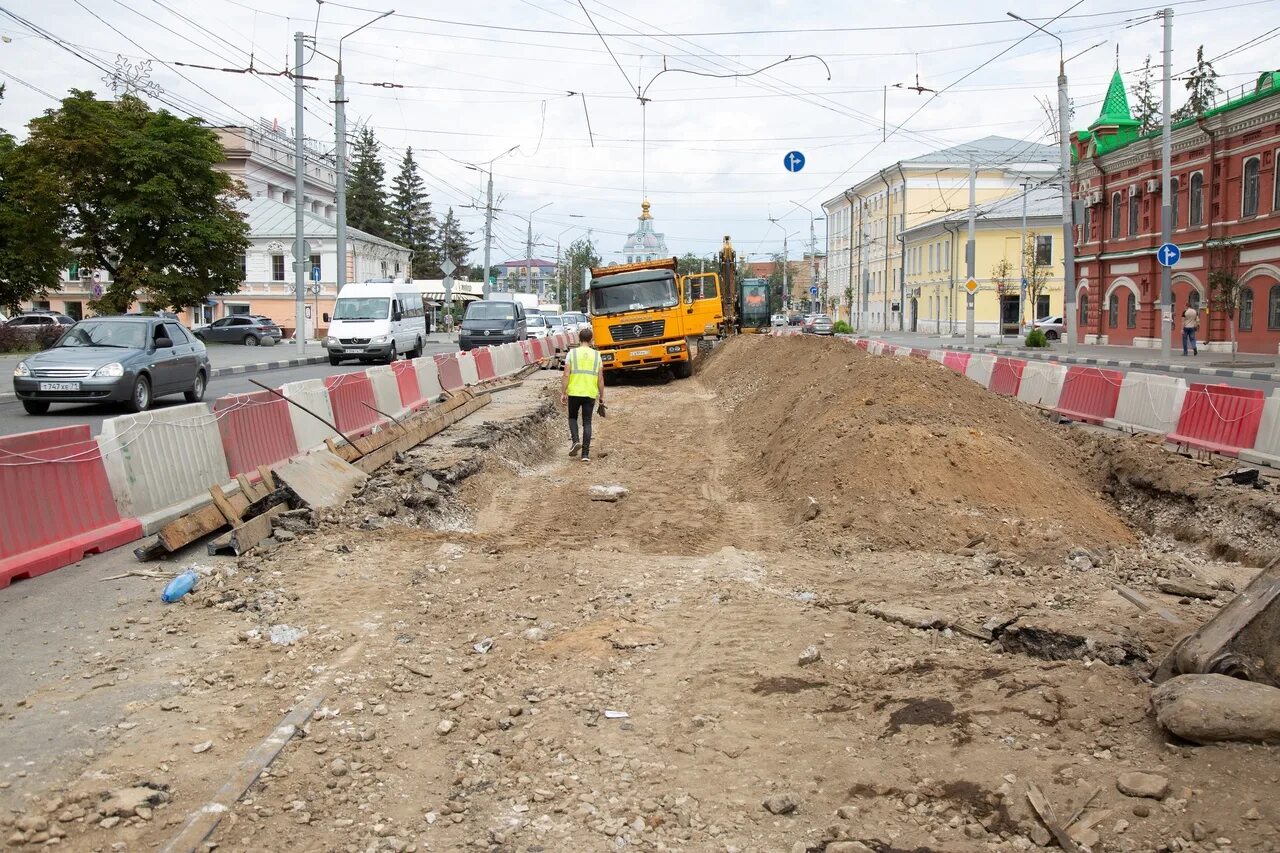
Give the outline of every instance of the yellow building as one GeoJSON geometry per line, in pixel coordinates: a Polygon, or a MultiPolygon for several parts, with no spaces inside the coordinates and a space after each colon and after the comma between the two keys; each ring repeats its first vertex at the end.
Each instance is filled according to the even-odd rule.
{"type": "MultiPolygon", "coordinates": [[[[985,335],[1018,333],[1020,311],[1024,325],[1043,317],[1060,316],[1063,310],[1062,201],[1060,187],[1038,186],[1008,198],[978,206],[975,236],[975,276],[979,286],[975,296],[975,333],[985,335]],[[1023,278],[1027,283],[1026,292],[1020,292],[1023,278]],[[1027,225],[1023,231],[1024,199],[1027,225]]],[[[961,210],[923,222],[904,231],[906,258],[906,296],[909,304],[906,329],[939,334],[964,333],[966,320],[966,254],[968,210],[961,210]]]]}
{"type": "Polygon", "coordinates": [[[903,273],[904,238],[907,231],[968,206],[970,166],[977,170],[977,198],[980,205],[1018,193],[1020,183],[1038,183],[1055,173],[1058,156],[1056,147],[993,136],[905,160],[882,169],[822,204],[827,218],[827,283],[829,299],[838,305],[837,313],[860,331],[885,331],[918,326],[924,309],[912,310],[903,273]]]}

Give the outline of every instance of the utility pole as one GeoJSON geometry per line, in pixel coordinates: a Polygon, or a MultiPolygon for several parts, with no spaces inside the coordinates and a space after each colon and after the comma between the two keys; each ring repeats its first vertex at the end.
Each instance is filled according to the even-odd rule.
{"type": "Polygon", "coordinates": [[[532,283],[531,279],[532,273],[532,234],[531,217],[528,224],[526,248],[525,281],[525,293],[532,293],[532,283]]]}
{"type": "Polygon", "coordinates": [[[295,159],[294,163],[295,183],[294,203],[295,211],[294,270],[295,294],[295,342],[299,356],[304,354],[306,345],[305,314],[306,268],[309,264],[304,233],[304,202],[305,180],[304,139],[304,87],[303,83],[304,45],[305,34],[299,30],[295,35],[295,159]]]}
{"type": "MultiPolygon", "coordinates": [[[[816,256],[816,244],[815,221],[811,214],[810,229],[810,245],[811,267],[811,294],[813,289],[818,287],[818,264],[816,256]]],[[[816,301],[818,297],[813,295],[812,300],[816,301]]],[[[819,313],[816,309],[813,313],[819,313]]],[[[824,310],[827,306],[822,306],[824,310]]]]}
{"type": "MultiPolygon", "coordinates": [[[[966,248],[967,280],[976,278],[976,181],[977,173],[976,164],[971,160],[969,178],[969,202],[967,239],[966,248]]],[[[966,288],[966,344],[971,345],[975,344],[975,294],[966,288]]]]}
{"type": "Polygon", "coordinates": [[[493,206],[493,194],[492,161],[487,178],[487,193],[485,229],[484,264],[484,280],[482,286],[482,294],[484,299],[489,299],[491,292],[490,280],[493,206]]]}
{"type": "Polygon", "coordinates": [[[1021,185],[1023,191],[1022,200],[1022,217],[1019,252],[1020,258],[1020,278],[1018,312],[1018,336],[1022,336],[1027,285],[1026,262],[1027,247],[1026,243],[1027,237],[1027,196],[1030,183],[1024,181],[1021,185]]]}
{"type": "Polygon", "coordinates": [[[784,245],[782,269],[783,285],[783,292],[784,296],[789,297],[790,293],[789,289],[788,270],[789,263],[788,238],[784,227],[784,245]]]}
{"type": "MultiPolygon", "coordinates": [[[[1172,237],[1171,182],[1171,120],[1170,115],[1172,30],[1173,8],[1166,8],[1160,14],[1163,18],[1163,87],[1161,151],[1162,155],[1161,234],[1162,244],[1171,242],[1172,237]]],[[[1173,314],[1171,283],[1171,268],[1162,264],[1160,269],[1161,283],[1160,295],[1161,345],[1161,358],[1167,360],[1171,358],[1173,314]]]]}
{"type": "Polygon", "coordinates": [[[860,226],[860,258],[859,262],[860,280],[860,290],[859,329],[865,320],[869,307],[870,273],[868,267],[868,243],[869,237],[863,212],[863,205],[860,204],[859,220],[860,226]]]}

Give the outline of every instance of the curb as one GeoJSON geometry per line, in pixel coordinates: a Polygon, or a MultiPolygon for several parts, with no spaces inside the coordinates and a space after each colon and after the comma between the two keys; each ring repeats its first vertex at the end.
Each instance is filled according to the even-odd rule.
{"type": "MultiPolygon", "coordinates": [[[[313,365],[327,362],[327,356],[310,356],[302,358],[298,358],[276,361],[216,368],[211,371],[210,380],[226,376],[246,374],[313,365]]],[[[17,400],[16,394],[9,392],[0,392],[0,402],[8,402],[17,400]]]]}

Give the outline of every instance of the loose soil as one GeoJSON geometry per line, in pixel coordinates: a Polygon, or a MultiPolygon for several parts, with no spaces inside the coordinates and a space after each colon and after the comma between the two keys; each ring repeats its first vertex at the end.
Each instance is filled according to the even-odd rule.
{"type": "MultiPolygon", "coordinates": [[[[589,466],[572,459],[549,401],[556,377],[544,373],[394,463],[354,502],[275,551],[216,563],[198,592],[144,622],[129,621],[109,660],[114,668],[144,667],[156,648],[190,648],[166,695],[127,708],[75,779],[55,779],[0,818],[16,850],[60,834],[67,850],[144,850],[164,844],[298,699],[328,678],[324,706],[224,819],[210,840],[221,850],[448,851],[1014,851],[1046,841],[1025,797],[1034,782],[1064,819],[1080,808],[1100,837],[1093,850],[1280,850],[1277,750],[1237,745],[1194,747],[1168,740],[1152,721],[1146,675],[1181,632],[1211,617],[1257,570],[1229,560],[1278,546],[1261,522],[1278,502],[1272,486],[1248,491],[1215,483],[1225,464],[1184,461],[1138,438],[1109,439],[1058,426],[927,361],[870,357],[841,342],[753,338],[730,341],[693,380],[616,388],[589,466]],[[1131,769],[1164,775],[1173,785],[1165,801],[1128,799],[1116,789],[1116,776],[1131,769]],[[1156,578],[1195,577],[1223,591],[1215,600],[1182,599],[1156,592],[1156,578]],[[1113,591],[1122,581],[1179,616],[1181,628],[1136,609],[1113,591]],[[110,793],[145,785],[147,804],[112,821],[110,793]],[[589,500],[596,484],[622,484],[630,493],[615,504],[589,500]],[[271,642],[278,625],[302,630],[292,645],[271,642]],[[1187,500],[1204,515],[1199,531],[1185,531],[1187,500]],[[353,646],[355,663],[333,666],[353,646]]],[[[74,690],[55,681],[23,701],[0,732],[18,733],[23,715],[74,708],[74,690]]]]}

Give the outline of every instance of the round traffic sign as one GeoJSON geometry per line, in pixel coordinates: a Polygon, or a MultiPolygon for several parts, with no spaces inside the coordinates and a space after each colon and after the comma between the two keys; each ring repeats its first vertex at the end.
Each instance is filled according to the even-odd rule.
{"type": "Polygon", "coordinates": [[[815,286],[811,286],[809,290],[811,296],[817,296],[818,292],[818,288],[815,286]]]}
{"type": "Polygon", "coordinates": [[[1156,253],[1159,264],[1165,267],[1173,267],[1179,262],[1181,254],[1180,248],[1176,245],[1172,243],[1164,243],[1158,248],[1156,253]]]}
{"type": "Polygon", "coordinates": [[[784,167],[789,171],[793,173],[797,173],[802,170],[805,164],[805,157],[800,151],[790,151],[784,157],[784,167]]]}

